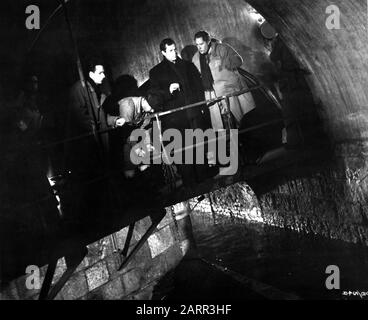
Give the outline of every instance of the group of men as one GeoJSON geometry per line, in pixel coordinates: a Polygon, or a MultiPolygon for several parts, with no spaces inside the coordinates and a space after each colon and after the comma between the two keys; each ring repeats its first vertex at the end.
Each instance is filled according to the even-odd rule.
{"type": "MultiPolygon", "coordinates": [[[[242,65],[243,61],[240,55],[230,46],[211,39],[210,35],[205,31],[200,31],[195,34],[194,40],[198,50],[193,57],[192,62],[184,61],[178,56],[175,42],[169,38],[162,41],[160,45],[160,49],[164,58],[161,63],[154,67],[150,72],[151,91],[154,95],[162,91],[161,97],[157,101],[152,102],[157,106],[164,105],[167,110],[206,99],[208,100],[239,91],[248,87],[236,70],[242,65]]],[[[242,118],[245,114],[255,108],[255,104],[250,93],[230,98],[230,111],[235,120],[238,126],[242,118]]],[[[212,129],[219,130],[224,128],[223,115],[226,110],[221,103],[217,103],[208,107],[212,129]]],[[[191,128],[200,126],[198,121],[201,117],[199,108],[189,110],[187,114],[187,118],[191,125],[191,128]]]]}
{"type": "MultiPolygon", "coordinates": [[[[150,87],[143,101],[144,111],[169,111],[190,104],[229,94],[247,88],[246,84],[239,75],[237,70],[243,63],[241,56],[230,46],[211,39],[210,35],[205,31],[200,31],[195,34],[194,40],[198,50],[191,61],[184,60],[179,57],[175,41],[169,38],[162,40],[160,44],[160,51],[163,57],[162,61],[150,70],[149,75],[150,87]]],[[[73,136],[93,131],[102,130],[110,126],[123,127],[130,118],[120,105],[120,115],[112,117],[108,114],[104,115],[102,110],[98,87],[105,77],[103,63],[94,62],[88,66],[88,75],[85,89],[80,81],[73,86],[70,97],[70,128],[69,135],[73,136]]],[[[180,131],[187,129],[201,129],[205,130],[212,127],[215,131],[224,129],[223,115],[226,111],[224,104],[220,102],[210,105],[206,104],[162,117],[162,129],[176,128],[180,131]]],[[[236,125],[239,126],[244,115],[255,108],[255,103],[250,93],[246,93],[239,96],[230,97],[230,112],[236,125]]],[[[79,161],[78,153],[85,160],[86,148],[92,151],[93,138],[89,143],[79,146],[70,154],[74,161],[79,161]]],[[[183,178],[191,175],[191,170],[187,165],[178,166],[179,173],[183,178]]],[[[99,137],[101,145],[107,147],[107,133],[99,137]]],[[[78,164],[75,168],[86,169],[85,165],[78,164]]],[[[133,107],[132,112],[137,109],[133,107]]],[[[194,182],[190,178],[190,183],[194,182]]]]}

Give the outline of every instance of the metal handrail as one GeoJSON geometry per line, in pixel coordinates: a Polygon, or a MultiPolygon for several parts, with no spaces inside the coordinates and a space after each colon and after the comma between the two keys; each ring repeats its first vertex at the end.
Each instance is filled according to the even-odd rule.
{"type": "MultiPolygon", "coordinates": [[[[227,99],[231,97],[237,96],[256,90],[263,88],[262,84],[253,87],[234,92],[230,94],[222,96],[209,100],[205,100],[174,109],[166,111],[157,112],[147,116],[146,119],[152,119],[165,116],[203,105],[210,105],[227,99]]],[[[121,128],[108,128],[106,129],[88,132],[80,135],[50,143],[43,145],[39,143],[32,145],[27,146],[27,147],[22,149],[22,151],[33,148],[46,149],[62,144],[79,140],[96,135],[105,134],[119,129],[121,128]]],[[[135,125],[137,122],[134,121],[126,123],[135,125]]]]}
{"type": "MultiPolygon", "coordinates": [[[[260,89],[263,94],[265,95],[268,100],[274,104],[281,110],[282,110],[282,106],[278,99],[277,98],[269,88],[263,85],[260,89]]],[[[241,68],[238,68],[238,71],[240,75],[248,80],[252,85],[257,86],[261,85],[261,83],[258,79],[258,78],[253,75],[245,70],[241,68]]]]}
{"type": "MultiPolygon", "coordinates": [[[[148,119],[152,119],[169,115],[178,112],[185,111],[185,110],[204,105],[210,105],[232,97],[241,95],[258,89],[262,91],[278,108],[282,108],[281,105],[271,91],[263,85],[259,84],[259,81],[255,77],[244,70],[239,68],[241,71],[249,77],[242,75],[256,84],[255,86],[212,99],[208,100],[205,100],[167,111],[163,111],[151,114],[145,118],[148,119]]],[[[62,144],[79,140],[92,136],[104,134],[120,129],[121,128],[109,128],[105,129],[94,131],[89,132],[76,136],[53,142],[43,145],[39,143],[32,144],[21,150],[23,151],[29,149],[35,148],[42,149],[47,149],[62,144]]],[[[274,121],[270,122],[265,122],[259,126],[265,126],[269,125],[274,124],[274,121]]],[[[250,131],[258,129],[259,125],[254,128],[247,129],[246,131],[250,131]]],[[[135,125],[137,122],[134,121],[126,123],[135,125]]],[[[280,121],[283,119],[278,119],[275,121],[280,121]]],[[[241,130],[240,134],[244,132],[241,130]]]]}
{"type": "MultiPolygon", "coordinates": [[[[233,93],[218,97],[210,100],[206,100],[181,107],[174,109],[157,113],[160,116],[165,116],[174,113],[182,111],[199,106],[206,104],[209,105],[219,102],[228,98],[241,95],[261,88],[263,86],[259,85],[253,87],[234,92],[233,93]]],[[[154,117],[156,116],[151,116],[154,117]]]]}
{"type": "MultiPolygon", "coordinates": [[[[179,112],[192,108],[206,104],[208,105],[219,102],[223,100],[229,99],[229,97],[233,97],[262,88],[263,86],[260,85],[242,90],[223,96],[218,97],[210,100],[206,100],[188,105],[171,110],[151,114],[146,118],[155,118],[157,121],[160,117],[179,112]]],[[[101,134],[117,130],[117,128],[108,128],[110,129],[101,130],[95,133],[91,132],[85,134],[49,144],[38,147],[42,148],[48,148],[56,145],[81,139],[97,134],[101,134]]],[[[283,119],[276,119],[271,121],[265,122],[261,124],[240,130],[238,134],[241,134],[259,129],[260,128],[272,125],[283,121],[283,119]]],[[[22,208],[28,207],[44,201],[54,197],[54,195],[49,195],[30,203],[25,204],[22,208]]],[[[184,151],[188,149],[194,148],[205,145],[213,140],[204,142],[198,143],[186,147],[179,150],[175,150],[175,153],[184,151]]],[[[102,177],[97,177],[90,181],[85,181],[86,184],[88,184],[98,180],[106,178],[106,174],[102,177]]],[[[231,138],[229,136],[221,137],[221,139],[229,140],[231,138]]],[[[160,153],[159,157],[163,156],[160,153]]]]}

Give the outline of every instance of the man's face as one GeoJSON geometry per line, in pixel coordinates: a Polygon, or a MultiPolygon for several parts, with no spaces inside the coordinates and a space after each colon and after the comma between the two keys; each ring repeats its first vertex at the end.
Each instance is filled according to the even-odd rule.
{"type": "Polygon", "coordinates": [[[165,57],[165,58],[171,62],[175,62],[177,58],[177,56],[176,45],[174,44],[170,45],[166,45],[166,50],[164,51],[162,51],[162,53],[165,57]]]}
{"type": "Polygon", "coordinates": [[[100,85],[105,77],[104,68],[102,65],[96,65],[95,70],[94,72],[90,72],[89,75],[92,80],[97,84],[100,85]]]}
{"type": "Polygon", "coordinates": [[[200,54],[206,54],[208,52],[209,48],[209,42],[204,41],[203,38],[196,38],[195,41],[197,47],[200,54]]]}

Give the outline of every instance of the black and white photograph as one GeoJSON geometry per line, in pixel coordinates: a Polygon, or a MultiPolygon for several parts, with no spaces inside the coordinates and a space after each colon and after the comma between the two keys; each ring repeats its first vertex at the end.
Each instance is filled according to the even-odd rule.
{"type": "Polygon", "coordinates": [[[368,0],[1,0],[0,5],[0,300],[119,300],[129,304],[131,313],[139,317],[230,316],[249,301],[291,300],[368,300],[368,114],[368,0]]]}

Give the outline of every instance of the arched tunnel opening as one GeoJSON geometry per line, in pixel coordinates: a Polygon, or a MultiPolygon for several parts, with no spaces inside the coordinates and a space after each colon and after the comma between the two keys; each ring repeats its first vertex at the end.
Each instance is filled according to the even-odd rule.
{"type": "MultiPolygon", "coordinates": [[[[4,1],[1,5],[2,41],[0,87],[0,175],[0,299],[123,299],[179,301],[196,300],[363,299],[368,286],[365,272],[368,262],[366,129],[365,44],[367,3],[359,1],[254,0],[134,0],[28,1],[4,1]],[[137,142],[129,140],[134,129],[144,129],[142,141],[158,128],[157,146],[152,142],[152,154],[161,147],[160,160],[189,145],[174,147],[168,155],[161,139],[171,111],[187,105],[189,109],[173,111],[179,121],[171,120],[177,130],[215,128],[212,110],[218,105],[222,127],[214,138],[218,142],[221,129],[226,132],[224,152],[230,162],[236,148],[237,171],[227,174],[225,163],[179,164],[132,166],[128,159],[137,142]],[[207,54],[200,54],[196,32],[206,30],[212,39],[207,54]],[[237,119],[231,100],[242,95],[250,108],[237,119]],[[173,38],[177,53],[173,62],[160,45],[164,38],[173,38]],[[196,78],[180,68],[181,63],[194,71],[200,82],[200,94],[193,99],[196,78]],[[185,122],[194,108],[199,108],[203,122],[185,122]],[[221,54],[217,65],[210,62],[216,48],[225,48],[227,56],[221,54]],[[177,67],[162,68],[155,76],[153,68],[167,60],[177,67]],[[97,83],[97,67],[103,67],[105,78],[97,83]],[[80,130],[78,122],[88,119],[88,130],[80,130]],[[179,93],[184,95],[178,103],[166,108],[179,93]],[[213,81],[211,90],[205,88],[209,73],[213,81]],[[217,76],[223,91],[216,93],[217,76]],[[225,64],[235,62],[239,56],[241,63],[231,67],[225,64]],[[143,101],[154,108],[146,113],[143,101]],[[133,105],[133,116],[124,114],[133,105]],[[234,138],[229,129],[237,130],[234,148],[234,138]],[[170,90],[174,82],[179,82],[178,88],[170,90]],[[236,84],[229,82],[235,74],[236,84]],[[91,101],[96,98],[96,111],[91,101]]],[[[203,140],[209,157],[210,140],[203,140]]]]}

